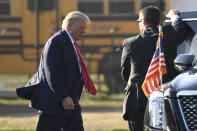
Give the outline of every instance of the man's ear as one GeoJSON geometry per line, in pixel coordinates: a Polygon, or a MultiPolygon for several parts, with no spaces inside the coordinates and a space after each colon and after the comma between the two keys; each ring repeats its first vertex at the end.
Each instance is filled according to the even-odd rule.
{"type": "Polygon", "coordinates": [[[70,25],[68,25],[69,30],[71,30],[72,26],[70,25]]]}
{"type": "Polygon", "coordinates": [[[144,19],[143,18],[142,23],[144,26],[147,26],[146,20],[144,19]]]}
{"type": "Polygon", "coordinates": [[[71,31],[72,26],[69,22],[67,26],[69,31],[70,29],[71,31]]]}

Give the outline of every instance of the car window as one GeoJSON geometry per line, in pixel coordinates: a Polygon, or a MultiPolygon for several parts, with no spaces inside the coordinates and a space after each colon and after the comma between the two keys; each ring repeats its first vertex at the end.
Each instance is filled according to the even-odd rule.
{"type": "Polygon", "coordinates": [[[197,35],[196,33],[192,40],[191,45],[191,47],[189,53],[194,54],[196,57],[197,59],[197,35]]]}
{"type": "Polygon", "coordinates": [[[177,55],[182,54],[184,54],[189,53],[190,49],[190,43],[187,43],[189,42],[185,40],[185,41],[178,46],[177,51],[177,55]]]}

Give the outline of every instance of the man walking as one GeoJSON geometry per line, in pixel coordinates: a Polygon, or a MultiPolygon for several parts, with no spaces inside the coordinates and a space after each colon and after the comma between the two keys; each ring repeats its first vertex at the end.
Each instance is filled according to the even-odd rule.
{"type": "Polygon", "coordinates": [[[88,16],[78,11],[74,11],[69,13],[65,18],[62,25],[62,29],[52,36],[46,43],[42,53],[41,58],[40,64],[37,73],[33,77],[27,84],[25,88],[19,89],[17,90],[18,96],[21,96],[26,91],[31,88],[33,88],[33,91],[30,96],[27,97],[31,99],[31,106],[34,108],[39,110],[39,114],[36,129],[36,131],[84,131],[80,104],[79,106],[79,101],[83,88],[83,84],[90,93],[94,95],[96,94],[96,90],[93,84],[87,71],[83,60],[80,51],[76,42],[81,39],[85,32],[86,27],[90,20],[88,16]]]}

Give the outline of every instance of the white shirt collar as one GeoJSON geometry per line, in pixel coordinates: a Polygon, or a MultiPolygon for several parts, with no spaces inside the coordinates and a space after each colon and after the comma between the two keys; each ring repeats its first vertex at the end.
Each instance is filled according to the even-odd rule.
{"type": "Polygon", "coordinates": [[[65,30],[67,33],[72,43],[73,44],[74,44],[74,40],[68,31],[65,29],[65,30]]]}
{"type": "Polygon", "coordinates": [[[179,15],[174,15],[171,17],[171,21],[174,22],[181,17],[177,16],[179,15]]]}

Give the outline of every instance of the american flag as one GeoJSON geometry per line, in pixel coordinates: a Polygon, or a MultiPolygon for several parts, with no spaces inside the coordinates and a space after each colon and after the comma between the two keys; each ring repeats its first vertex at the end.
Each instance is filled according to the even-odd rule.
{"type": "Polygon", "coordinates": [[[159,29],[159,35],[156,45],[156,49],[150,64],[144,81],[142,85],[142,89],[146,97],[148,97],[150,93],[156,90],[160,90],[161,89],[160,87],[162,79],[162,75],[167,73],[165,61],[163,49],[163,34],[161,26],[159,29]]]}

